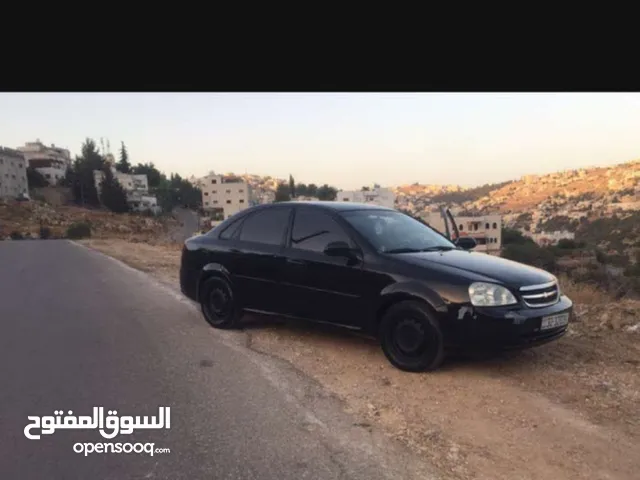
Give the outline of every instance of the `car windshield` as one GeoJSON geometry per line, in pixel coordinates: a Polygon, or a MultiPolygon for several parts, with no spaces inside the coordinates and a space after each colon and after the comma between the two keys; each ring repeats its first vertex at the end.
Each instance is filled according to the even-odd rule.
{"type": "Polygon", "coordinates": [[[442,235],[415,219],[405,214],[390,210],[355,210],[342,213],[343,217],[381,253],[409,253],[414,252],[448,250],[458,248],[442,235]]]}

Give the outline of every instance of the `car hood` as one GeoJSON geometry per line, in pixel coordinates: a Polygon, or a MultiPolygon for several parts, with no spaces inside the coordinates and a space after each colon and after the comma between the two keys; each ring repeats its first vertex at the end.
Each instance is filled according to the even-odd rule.
{"type": "Polygon", "coordinates": [[[426,252],[398,254],[397,258],[404,262],[425,267],[440,265],[453,268],[459,271],[463,271],[489,278],[516,288],[527,285],[534,285],[546,283],[556,279],[553,275],[543,270],[506,259],[486,254],[461,250],[451,250],[439,252],[426,252]]]}

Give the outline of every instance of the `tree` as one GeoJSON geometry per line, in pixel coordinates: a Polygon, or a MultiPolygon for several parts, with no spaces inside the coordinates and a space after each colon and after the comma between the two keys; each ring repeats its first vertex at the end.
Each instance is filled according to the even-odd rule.
{"type": "Polygon", "coordinates": [[[289,186],[282,182],[283,183],[279,183],[275,193],[275,202],[287,201],[291,200],[289,186]]]}
{"type": "Polygon", "coordinates": [[[119,162],[115,165],[117,170],[123,173],[131,173],[131,165],[129,161],[128,153],[124,142],[121,142],[120,157],[119,162]]]}
{"type": "Polygon", "coordinates": [[[28,189],[47,187],[48,183],[44,176],[33,167],[29,166],[27,170],[28,189]]]}
{"type": "Polygon", "coordinates": [[[154,189],[159,205],[165,213],[171,212],[175,207],[180,206],[196,210],[202,206],[202,193],[200,189],[187,180],[182,178],[177,174],[171,174],[168,179],[163,175],[159,186],[154,189]]]}
{"type": "Polygon", "coordinates": [[[110,168],[106,167],[103,169],[104,177],[101,183],[101,193],[100,198],[103,205],[113,212],[118,213],[124,213],[129,211],[129,206],[127,202],[126,192],[114,176],[110,168]]]}
{"type": "Polygon", "coordinates": [[[76,175],[74,170],[72,167],[68,167],[65,173],[65,176],[61,179],[60,180],[59,185],[63,187],[73,187],[75,182],[76,182],[76,175]]]}
{"type": "Polygon", "coordinates": [[[296,197],[295,186],[294,177],[293,179],[292,175],[289,175],[289,194],[291,198],[295,198],[296,197]]]}
{"type": "Polygon", "coordinates": [[[306,191],[308,196],[312,196],[313,197],[317,196],[317,192],[318,188],[317,185],[313,184],[308,184],[306,187],[306,191]]]}
{"type": "Polygon", "coordinates": [[[518,230],[506,228],[502,228],[502,244],[505,245],[515,244],[519,245],[528,244],[536,244],[531,238],[525,236],[518,230]]]}
{"type": "Polygon", "coordinates": [[[162,179],[167,177],[157,169],[153,163],[143,164],[139,164],[135,166],[130,170],[134,174],[143,174],[147,175],[148,182],[149,188],[155,188],[160,186],[162,179]]]}
{"type": "Polygon", "coordinates": [[[325,184],[317,189],[317,197],[321,200],[327,201],[331,201],[335,200],[337,193],[337,189],[328,185],[329,184],[325,184]]]}
{"type": "Polygon", "coordinates": [[[558,241],[557,246],[560,249],[573,249],[580,248],[578,244],[575,240],[567,238],[563,238],[558,241]]]}
{"type": "Polygon", "coordinates": [[[552,272],[557,271],[557,265],[555,255],[551,249],[541,247],[533,242],[529,243],[512,243],[507,245],[503,248],[501,256],[508,259],[540,268],[552,272]]]}
{"type": "Polygon", "coordinates": [[[104,159],[100,154],[94,140],[87,138],[82,146],[82,156],[76,157],[73,168],[74,173],[73,178],[72,190],[76,203],[83,205],[100,206],[100,201],[95,184],[94,171],[104,169],[105,163],[104,159]]]}

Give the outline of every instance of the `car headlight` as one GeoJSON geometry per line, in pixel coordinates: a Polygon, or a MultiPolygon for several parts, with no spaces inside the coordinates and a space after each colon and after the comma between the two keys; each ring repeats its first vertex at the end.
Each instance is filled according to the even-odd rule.
{"type": "Polygon", "coordinates": [[[496,284],[481,282],[475,282],[470,285],[468,290],[471,303],[475,306],[480,307],[504,306],[518,303],[513,294],[506,288],[496,284]]]}

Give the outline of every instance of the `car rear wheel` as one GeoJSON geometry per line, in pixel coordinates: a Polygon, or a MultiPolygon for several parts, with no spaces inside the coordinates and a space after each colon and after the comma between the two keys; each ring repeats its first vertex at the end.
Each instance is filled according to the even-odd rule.
{"type": "Polygon", "coordinates": [[[442,332],[434,316],[427,306],[415,301],[404,301],[391,306],[382,318],[379,331],[381,344],[384,354],[393,365],[402,370],[412,372],[418,372],[434,370],[441,364],[444,358],[444,344],[442,332]]]}
{"type": "Polygon", "coordinates": [[[226,329],[237,328],[241,314],[234,297],[232,289],[228,282],[224,279],[219,277],[210,277],[203,282],[199,294],[199,299],[203,315],[209,324],[215,328],[226,329]]]}

